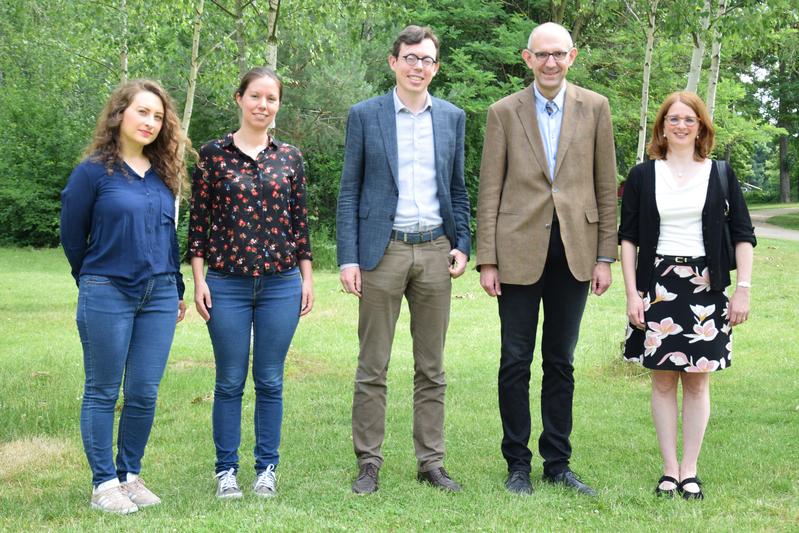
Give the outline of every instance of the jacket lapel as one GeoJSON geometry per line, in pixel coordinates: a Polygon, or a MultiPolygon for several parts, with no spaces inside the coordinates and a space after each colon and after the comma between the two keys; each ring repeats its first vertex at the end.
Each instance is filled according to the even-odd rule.
{"type": "Polygon", "coordinates": [[[545,176],[548,177],[549,173],[544,146],[539,131],[535,106],[535,102],[534,91],[531,85],[520,94],[516,109],[518,117],[521,122],[532,151],[540,166],[545,176]]]}
{"type": "Polygon", "coordinates": [[[394,107],[393,96],[391,91],[379,101],[378,120],[383,139],[385,151],[386,155],[394,182],[398,185],[398,158],[396,128],[396,115],[394,107]]]}
{"type": "Polygon", "coordinates": [[[574,132],[577,126],[577,119],[581,114],[582,101],[579,100],[574,93],[576,92],[568,82],[565,95],[563,115],[558,144],[553,182],[557,177],[559,171],[572,140],[574,132]]]}
{"type": "Polygon", "coordinates": [[[445,141],[445,132],[447,132],[448,124],[441,109],[436,110],[435,103],[431,108],[431,113],[433,132],[436,179],[439,186],[439,194],[446,189],[444,181],[445,171],[445,156],[443,152],[447,144],[445,141]]]}

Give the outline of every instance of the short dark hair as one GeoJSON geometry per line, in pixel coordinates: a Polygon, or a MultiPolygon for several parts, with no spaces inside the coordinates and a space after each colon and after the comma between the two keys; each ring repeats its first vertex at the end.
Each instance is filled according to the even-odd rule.
{"type": "Polygon", "coordinates": [[[668,144],[664,132],[664,125],[668,111],[673,104],[680,102],[690,107],[696,114],[699,121],[699,130],[695,145],[694,159],[700,161],[708,157],[713,148],[715,133],[711,118],[703,101],[694,93],[686,91],[673,92],[664,100],[659,109],[652,130],[652,137],[647,149],[648,154],[654,159],[665,159],[668,151],[668,144]]]}
{"type": "Polygon", "coordinates": [[[277,83],[279,91],[279,98],[282,102],[282,95],[283,85],[281,80],[274,70],[267,67],[255,67],[249,71],[242,77],[239,85],[234,94],[234,96],[243,96],[247,89],[247,88],[252,81],[265,77],[272,79],[277,83]]]}
{"type": "Polygon", "coordinates": [[[436,60],[438,60],[439,50],[439,41],[432,29],[426,26],[422,27],[415,25],[409,25],[400,32],[393,43],[391,55],[394,57],[399,57],[400,49],[402,44],[411,45],[420,43],[426,39],[430,39],[434,43],[436,50],[436,60]]]}

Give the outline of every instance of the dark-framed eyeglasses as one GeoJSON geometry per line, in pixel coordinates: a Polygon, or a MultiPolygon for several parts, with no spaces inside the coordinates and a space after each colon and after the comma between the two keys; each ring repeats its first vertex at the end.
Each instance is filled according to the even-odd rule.
{"type": "Polygon", "coordinates": [[[437,63],[437,60],[429,56],[421,57],[421,58],[414,54],[406,54],[401,58],[410,66],[416,66],[420,61],[422,66],[428,68],[432,66],[437,63]]]}
{"type": "Polygon", "coordinates": [[[543,63],[547,62],[550,56],[554,58],[556,62],[562,62],[566,60],[569,54],[573,48],[565,51],[560,50],[552,52],[546,52],[540,51],[536,52],[528,48],[527,50],[535,57],[536,61],[543,63]]]}

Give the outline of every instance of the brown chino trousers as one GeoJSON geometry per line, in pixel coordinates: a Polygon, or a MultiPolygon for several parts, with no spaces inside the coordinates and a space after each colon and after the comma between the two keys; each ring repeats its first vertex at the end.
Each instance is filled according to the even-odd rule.
{"type": "Polygon", "coordinates": [[[362,271],[362,295],[359,306],[359,330],[360,349],[355,381],[352,415],[353,444],[359,466],[372,462],[379,467],[384,463],[381,451],[385,430],[386,402],[386,378],[395,329],[404,295],[408,302],[414,361],[414,394],[413,439],[419,470],[428,471],[443,466],[444,446],[444,401],[446,385],[443,364],[444,347],[450,312],[451,280],[448,272],[450,244],[445,235],[433,241],[419,244],[409,244],[391,240],[379,265],[372,271],[362,271]]]}

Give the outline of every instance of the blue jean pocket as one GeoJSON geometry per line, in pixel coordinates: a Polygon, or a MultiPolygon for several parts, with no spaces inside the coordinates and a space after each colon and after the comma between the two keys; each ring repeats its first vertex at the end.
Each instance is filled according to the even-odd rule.
{"type": "Polygon", "coordinates": [[[96,275],[91,275],[87,274],[85,275],[81,275],[79,279],[79,285],[111,285],[111,281],[108,277],[96,275]]]}

